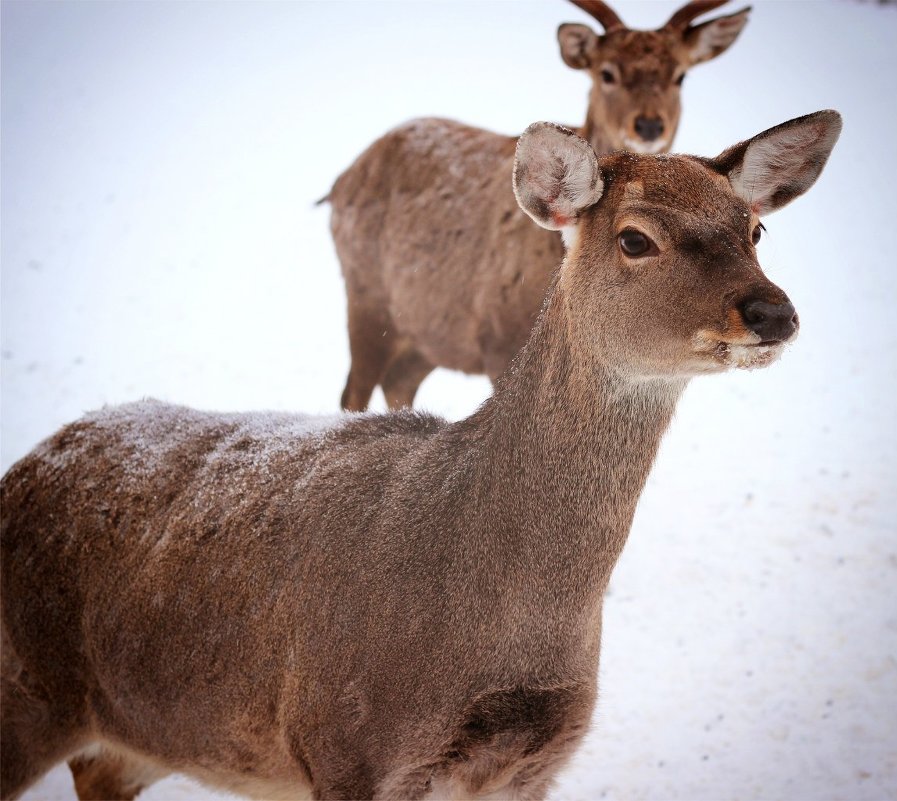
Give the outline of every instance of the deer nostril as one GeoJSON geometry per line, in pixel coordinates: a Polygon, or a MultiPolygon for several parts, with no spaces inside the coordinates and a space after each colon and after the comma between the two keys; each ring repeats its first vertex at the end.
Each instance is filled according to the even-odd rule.
{"type": "Polygon", "coordinates": [[[656,139],[664,132],[664,123],[660,117],[650,118],[640,116],[636,118],[634,126],[636,132],[643,140],[652,141],[656,139]]]}
{"type": "Polygon", "coordinates": [[[743,315],[746,323],[750,326],[761,324],[765,321],[766,316],[761,306],[767,304],[754,303],[746,305],[743,309],[743,315]]]}
{"type": "Polygon", "coordinates": [[[759,336],[763,342],[779,342],[789,339],[794,333],[798,326],[798,316],[792,304],[787,301],[780,303],[770,303],[759,300],[749,300],[741,304],[740,309],[746,327],[759,336]]]}

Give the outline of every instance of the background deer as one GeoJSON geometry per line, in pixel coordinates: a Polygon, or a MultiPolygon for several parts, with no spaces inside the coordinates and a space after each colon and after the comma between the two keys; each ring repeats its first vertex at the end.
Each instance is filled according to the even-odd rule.
{"type": "MultiPolygon", "coordinates": [[[[351,367],[341,402],[344,409],[364,410],[376,385],[381,384],[390,409],[411,405],[419,384],[436,365],[496,378],[527,339],[553,270],[564,255],[560,236],[532,225],[516,204],[507,180],[512,164],[516,139],[443,119],[419,119],[399,127],[373,143],[335,183],[328,197],[332,206],[331,228],[346,284],[351,367]]],[[[698,0],[683,7],[658,31],[631,31],[604,2],[576,2],[596,17],[606,31],[601,37],[584,24],[561,24],[558,34],[562,57],[570,67],[589,71],[592,81],[586,120],[579,132],[599,154],[621,149],[652,153],[668,150],[680,120],[680,85],[688,68],[725,52],[746,24],[749,9],[696,25],[691,21],[726,0],[698,0]]]]}
{"type": "Polygon", "coordinates": [[[478,412],[457,424],[410,412],[326,419],[280,414],[209,414],[150,401],[102,410],[67,426],[15,465],[2,480],[2,797],[14,798],[57,761],[73,757],[80,798],[127,797],[172,769],[229,789],[266,798],[540,798],[587,728],[595,699],[603,592],[625,541],[639,495],[679,396],[692,375],[768,365],[797,333],[797,315],[784,293],[764,277],[755,254],[760,216],[782,206],[814,184],[840,132],[840,115],[824,111],[784,123],[709,159],[616,153],[600,158],[573,132],[545,122],[532,125],[518,142],[513,188],[522,209],[544,228],[565,230],[570,246],[528,343],[478,412]]]}

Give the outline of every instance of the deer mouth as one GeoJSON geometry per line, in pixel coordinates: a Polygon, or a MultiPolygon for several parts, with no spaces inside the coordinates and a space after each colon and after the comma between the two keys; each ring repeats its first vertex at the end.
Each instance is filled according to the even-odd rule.
{"type": "Polygon", "coordinates": [[[778,340],[773,340],[747,344],[736,343],[719,340],[713,354],[716,359],[728,367],[739,369],[754,369],[767,366],[778,359],[784,350],[786,342],[778,340]]]}
{"type": "Polygon", "coordinates": [[[761,340],[754,342],[734,341],[723,338],[720,332],[705,330],[698,333],[693,337],[692,346],[697,353],[709,358],[721,369],[754,369],[767,366],[778,359],[783,352],[786,345],[793,341],[794,336],[786,340],[761,340]]]}

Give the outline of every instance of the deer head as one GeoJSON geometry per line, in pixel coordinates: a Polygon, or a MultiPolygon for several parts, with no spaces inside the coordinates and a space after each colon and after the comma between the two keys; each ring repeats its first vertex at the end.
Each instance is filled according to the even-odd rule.
{"type": "Polygon", "coordinates": [[[519,139],[514,172],[515,193],[522,209],[544,228],[564,231],[569,246],[557,285],[565,297],[577,299],[566,311],[576,351],[634,378],[683,378],[733,367],[750,368],[770,364],[798,332],[798,317],[786,294],[763,275],[755,249],[762,232],[760,217],[778,209],[806,191],[816,181],[841,131],[841,118],[835,111],[822,111],[781,124],[731,148],[712,159],[679,155],[652,156],[620,152],[597,158],[589,144],[571,132],[549,123],[535,123],[519,139]]]}
{"type": "Polygon", "coordinates": [[[578,6],[596,18],[604,28],[604,35],[599,35],[586,25],[570,23],[560,25],[558,35],[562,58],[569,67],[589,71],[592,81],[585,135],[598,153],[621,149],[645,153],[668,151],[678,126],[681,108],[680,89],[687,70],[692,66],[720,55],[735,41],[746,22],[750,8],[695,25],[691,24],[695,18],[723,4],[727,0],[693,0],[675,13],[663,27],[653,31],[628,29],[614,11],[601,0],[571,0],[578,6]]]}

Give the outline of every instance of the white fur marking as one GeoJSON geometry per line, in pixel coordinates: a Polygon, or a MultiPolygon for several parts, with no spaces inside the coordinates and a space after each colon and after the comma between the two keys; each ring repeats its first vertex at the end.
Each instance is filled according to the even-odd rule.
{"type": "Polygon", "coordinates": [[[652,142],[647,142],[642,140],[624,136],[623,141],[626,148],[631,151],[642,154],[655,154],[661,151],[669,145],[667,139],[659,139],[652,142]]]}
{"type": "Polygon", "coordinates": [[[569,225],[560,229],[561,236],[565,247],[565,251],[568,252],[574,248],[578,242],[579,238],[579,225],[569,225]]]}

